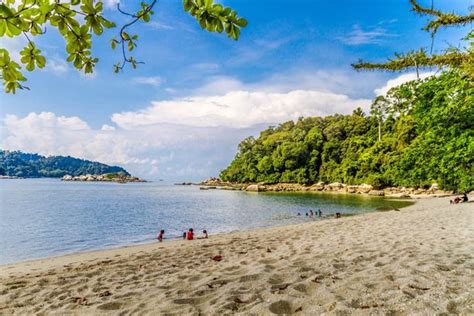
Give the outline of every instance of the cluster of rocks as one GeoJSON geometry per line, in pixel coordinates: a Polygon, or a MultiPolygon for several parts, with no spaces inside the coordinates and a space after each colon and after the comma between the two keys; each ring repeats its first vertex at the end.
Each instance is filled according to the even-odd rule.
{"type": "Polygon", "coordinates": [[[99,175],[85,174],[87,175],[74,176],[66,175],[61,178],[62,181],[79,181],[102,182],[116,182],[120,183],[137,182],[146,182],[146,181],[137,177],[128,176],[121,174],[105,174],[99,175]]]}
{"type": "Polygon", "coordinates": [[[337,182],[327,184],[322,181],[312,185],[306,185],[294,183],[283,183],[269,184],[264,182],[251,184],[234,183],[222,181],[217,178],[212,178],[201,183],[201,185],[211,186],[215,186],[221,189],[243,190],[251,192],[329,192],[355,194],[364,194],[374,196],[383,196],[397,198],[401,198],[420,197],[425,195],[436,196],[449,196],[455,192],[439,190],[438,185],[434,184],[428,189],[419,188],[389,187],[381,189],[375,188],[371,185],[367,184],[355,185],[348,185],[337,182]]]}

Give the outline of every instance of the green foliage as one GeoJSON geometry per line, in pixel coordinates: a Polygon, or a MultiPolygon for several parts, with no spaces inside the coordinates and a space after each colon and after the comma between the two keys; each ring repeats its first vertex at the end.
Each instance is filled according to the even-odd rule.
{"type": "Polygon", "coordinates": [[[262,181],[272,183],[280,182],[313,183],[320,181],[353,184],[368,183],[377,188],[388,186],[403,186],[426,187],[435,182],[445,189],[468,191],[474,189],[474,82],[458,70],[443,72],[440,76],[407,83],[390,91],[386,97],[375,99],[370,116],[366,116],[358,109],[351,115],[335,115],[322,118],[301,118],[295,123],[291,121],[262,131],[259,138],[248,138],[241,143],[236,157],[220,175],[223,180],[239,182],[251,182],[262,181]]]}
{"type": "MultiPolygon", "coordinates": [[[[450,43],[451,47],[447,49],[441,54],[435,54],[429,53],[423,48],[409,52],[404,54],[396,53],[394,58],[382,63],[367,62],[360,60],[356,63],[352,65],[355,70],[371,70],[400,71],[410,69],[414,69],[418,72],[419,68],[442,68],[447,66],[461,69],[474,80],[474,30],[471,28],[464,40],[469,44],[464,47],[457,47],[457,44],[450,43]]],[[[433,42],[436,33],[441,28],[466,26],[474,22],[474,12],[465,15],[461,15],[450,12],[443,12],[432,8],[426,8],[418,4],[417,0],[410,0],[413,11],[421,15],[428,15],[431,19],[423,29],[424,30],[430,32],[433,42]]],[[[473,11],[473,6],[468,9],[473,11]]]]}
{"type": "MultiPolygon", "coordinates": [[[[46,58],[36,46],[32,38],[43,35],[46,31],[46,27],[55,28],[65,41],[66,45],[67,61],[73,64],[75,68],[86,73],[92,73],[99,59],[92,56],[93,36],[101,36],[105,29],[115,28],[116,24],[104,16],[103,1],[83,0],[58,1],[54,0],[2,0],[0,4],[0,37],[11,37],[24,36],[27,42],[26,46],[21,52],[21,64],[30,72],[45,66],[46,58]]],[[[185,10],[198,21],[203,29],[212,32],[225,32],[229,37],[238,40],[241,28],[247,26],[247,21],[237,15],[237,12],[228,7],[224,7],[220,4],[214,4],[212,0],[184,0],[183,5],[185,10]]],[[[129,63],[133,69],[143,63],[128,54],[136,48],[139,37],[135,34],[130,34],[125,31],[138,21],[146,23],[150,21],[153,14],[153,8],[158,0],[153,0],[149,2],[141,2],[138,10],[134,13],[123,12],[117,5],[118,11],[131,19],[121,27],[117,37],[111,40],[112,50],[121,45],[121,53],[123,60],[114,65],[114,71],[119,72],[129,63]]],[[[22,72],[22,66],[12,60],[8,50],[0,48],[0,77],[3,81],[4,89],[7,93],[14,93],[19,89],[28,89],[24,84],[26,79],[22,72]]]]}
{"type": "Polygon", "coordinates": [[[8,151],[0,150],[0,175],[23,177],[61,177],[67,174],[75,176],[90,174],[106,174],[104,173],[130,175],[125,169],[115,166],[110,166],[96,162],[69,157],[57,156],[46,157],[35,154],[29,154],[16,151],[8,151]]]}

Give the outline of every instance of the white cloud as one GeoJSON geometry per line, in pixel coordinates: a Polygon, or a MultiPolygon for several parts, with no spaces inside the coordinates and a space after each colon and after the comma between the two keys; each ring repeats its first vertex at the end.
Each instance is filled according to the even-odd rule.
{"type": "Polygon", "coordinates": [[[105,7],[109,9],[114,9],[116,8],[118,3],[120,3],[120,0],[102,0],[102,3],[103,1],[105,7]]]}
{"type": "Polygon", "coordinates": [[[337,87],[343,90],[347,83],[335,73],[325,74],[321,72],[322,79],[316,80],[313,75],[304,76],[300,74],[292,81],[285,83],[282,77],[276,75],[260,82],[252,83],[244,83],[231,78],[215,77],[216,82],[209,82],[199,90],[207,92],[203,94],[151,102],[149,107],[132,112],[114,113],[111,117],[111,122],[106,122],[100,127],[94,128],[78,117],[67,117],[48,112],[31,113],[23,117],[7,114],[0,125],[0,148],[35,152],[45,155],[68,155],[123,166],[133,174],[147,178],[164,178],[168,180],[195,180],[217,174],[234,156],[238,143],[247,136],[256,135],[267,126],[304,116],[318,115],[323,116],[335,113],[351,113],[355,107],[367,108],[371,101],[367,99],[350,97],[346,94],[332,92],[337,87]],[[223,91],[221,93],[210,94],[213,89],[223,91]],[[299,81],[302,88],[295,89],[299,81]]]}
{"type": "MultiPolygon", "coordinates": [[[[415,73],[406,73],[408,74],[403,74],[393,79],[387,81],[385,85],[374,90],[375,95],[386,95],[388,91],[392,88],[402,85],[404,83],[417,79],[417,74],[415,73]]],[[[419,74],[419,79],[424,79],[431,76],[435,75],[435,72],[424,72],[419,74]]]]}
{"type": "Polygon", "coordinates": [[[104,124],[101,128],[102,131],[115,131],[115,127],[111,126],[107,124],[104,124]]]}
{"type": "Polygon", "coordinates": [[[59,75],[66,73],[69,69],[69,67],[66,61],[56,58],[49,58],[46,63],[45,70],[53,73],[59,75]]]}
{"type": "Polygon", "coordinates": [[[152,76],[154,77],[136,77],[132,79],[133,82],[137,84],[141,84],[155,86],[159,86],[163,83],[163,79],[161,77],[157,76],[152,76]]]}
{"type": "Polygon", "coordinates": [[[205,128],[168,124],[163,124],[138,127],[132,130],[126,130],[105,125],[100,129],[93,129],[84,121],[76,117],[65,117],[46,112],[41,113],[31,113],[22,118],[12,115],[7,115],[0,126],[2,131],[0,143],[0,147],[4,149],[38,153],[44,155],[67,155],[101,162],[113,165],[121,165],[133,174],[147,178],[183,179],[198,180],[217,173],[221,169],[231,160],[236,148],[242,137],[256,134],[263,126],[256,127],[252,129],[214,128],[205,128]]]}
{"type": "Polygon", "coordinates": [[[112,116],[112,121],[124,129],[132,129],[143,126],[165,123],[170,123],[200,127],[211,127],[224,126],[238,128],[249,127],[258,124],[273,124],[289,120],[294,120],[302,116],[323,116],[336,113],[348,114],[356,107],[367,109],[370,104],[370,100],[362,99],[351,99],[345,95],[326,92],[303,90],[294,90],[287,93],[278,93],[239,91],[233,91],[222,95],[193,97],[163,101],[154,101],[150,107],[136,112],[129,112],[117,113],[112,116]]]}
{"type": "Polygon", "coordinates": [[[21,55],[20,57],[20,52],[28,43],[26,39],[22,37],[15,37],[11,38],[4,36],[0,38],[0,47],[5,49],[9,52],[10,56],[10,58],[19,63],[20,61],[21,55]]]}
{"type": "Polygon", "coordinates": [[[345,35],[337,37],[338,39],[346,44],[351,45],[376,44],[380,44],[384,40],[388,38],[392,38],[398,35],[389,33],[386,29],[379,26],[365,30],[360,26],[361,25],[356,24],[352,26],[352,31],[345,35]]]}

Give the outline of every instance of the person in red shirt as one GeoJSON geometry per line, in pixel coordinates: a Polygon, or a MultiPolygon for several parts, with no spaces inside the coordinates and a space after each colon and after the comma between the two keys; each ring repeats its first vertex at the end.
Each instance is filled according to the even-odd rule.
{"type": "Polygon", "coordinates": [[[187,240],[193,240],[194,238],[193,230],[194,229],[190,228],[187,233],[187,240]]]}
{"type": "Polygon", "coordinates": [[[161,241],[163,240],[165,231],[163,230],[161,230],[157,237],[157,239],[159,242],[163,242],[161,241]]]}

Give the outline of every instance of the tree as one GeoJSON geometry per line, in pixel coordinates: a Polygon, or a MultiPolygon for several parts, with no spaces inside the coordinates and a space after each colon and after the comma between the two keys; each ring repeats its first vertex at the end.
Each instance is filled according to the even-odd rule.
{"type": "MultiPolygon", "coordinates": [[[[21,64],[30,72],[38,68],[44,68],[47,61],[41,50],[34,42],[34,38],[45,34],[48,27],[55,28],[64,39],[66,43],[65,49],[68,55],[67,60],[77,69],[86,73],[92,73],[99,59],[92,56],[93,35],[102,36],[104,28],[113,28],[117,25],[105,16],[102,1],[84,0],[3,0],[0,4],[0,37],[12,37],[24,36],[28,44],[21,50],[21,64]]],[[[210,32],[226,33],[228,37],[237,40],[240,35],[240,29],[247,25],[247,21],[243,18],[238,16],[236,11],[228,7],[224,7],[220,4],[215,4],[213,0],[183,0],[183,9],[196,19],[202,28],[210,32]]],[[[129,54],[135,49],[139,38],[137,34],[131,34],[127,31],[129,27],[138,22],[146,23],[150,21],[157,0],[151,0],[147,2],[141,1],[139,8],[136,12],[124,12],[117,3],[117,10],[131,20],[120,27],[116,38],[111,39],[111,48],[120,47],[122,60],[114,65],[114,71],[119,72],[129,65],[133,68],[142,63],[129,54]]],[[[0,47],[0,77],[7,93],[15,93],[17,89],[29,89],[23,84],[26,80],[22,66],[11,59],[9,51],[0,47]]]]}
{"type": "MultiPolygon", "coordinates": [[[[374,70],[397,71],[408,69],[415,69],[417,73],[422,68],[434,68],[432,67],[442,68],[448,66],[460,68],[474,80],[474,30],[471,29],[465,38],[468,43],[467,47],[460,48],[454,47],[450,47],[440,54],[433,54],[431,49],[429,53],[423,48],[405,53],[396,53],[394,59],[389,59],[389,61],[384,63],[373,63],[360,60],[356,63],[352,65],[355,70],[374,70]]],[[[423,29],[431,34],[432,41],[440,28],[453,27],[459,27],[468,25],[474,21],[474,11],[467,15],[461,15],[453,13],[447,13],[431,8],[422,7],[416,0],[410,0],[413,11],[421,15],[427,15],[432,18],[423,29]]]]}
{"type": "Polygon", "coordinates": [[[296,122],[290,121],[268,129],[260,133],[260,137],[244,140],[239,147],[239,152],[231,164],[219,174],[223,180],[240,182],[261,181],[272,183],[278,182],[315,183],[319,181],[352,184],[369,183],[375,187],[396,186],[428,187],[435,182],[442,188],[450,190],[467,191],[474,189],[474,105],[474,82],[459,69],[452,69],[435,76],[403,84],[390,90],[385,97],[380,97],[374,101],[370,116],[357,109],[352,115],[338,115],[300,119],[296,122]]]}
{"type": "Polygon", "coordinates": [[[388,106],[388,102],[384,96],[378,96],[373,102],[371,106],[371,112],[370,110],[371,115],[375,117],[377,119],[378,125],[378,140],[381,141],[382,134],[381,132],[382,124],[386,116],[388,106]]]}

